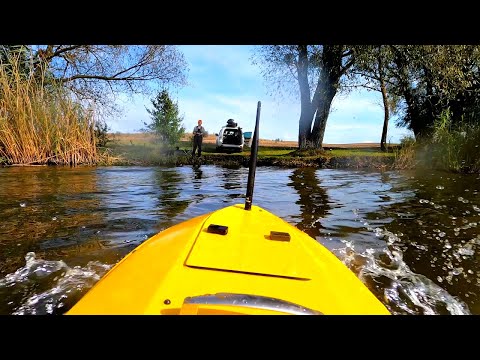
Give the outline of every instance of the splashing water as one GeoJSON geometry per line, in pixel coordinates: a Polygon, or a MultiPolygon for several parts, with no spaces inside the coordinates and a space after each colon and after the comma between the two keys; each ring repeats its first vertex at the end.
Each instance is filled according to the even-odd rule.
{"type": "Polygon", "coordinates": [[[469,307],[458,299],[452,296],[446,291],[425,276],[413,272],[403,260],[403,252],[393,245],[383,249],[366,249],[363,253],[356,252],[352,242],[342,241],[346,247],[334,249],[334,253],[365,283],[379,296],[379,291],[383,291],[383,301],[392,314],[416,314],[433,315],[437,314],[470,315],[469,307]]]}
{"type": "Polygon", "coordinates": [[[63,313],[62,309],[66,307],[67,302],[75,302],[105,274],[110,269],[112,265],[103,264],[97,261],[91,261],[84,267],[76,266],[72,268],[67,265],[64,261],[51,261],[40,259],[36,259],[35,253],[30,252],[25,255],[26,264],[13,273],[7,275],[2,279],[0,279],[0,295],[13,298],[21,296],[22,300],[19,305],[13,310],[12,314],[17,315],[24,315],[28,314],[32,315],[53,314],[63,313]]]}
{"type": "MultiPolygon", "coordinates": [[[[385,245],[374,248],[367,248],[362,252],[356,250],[352,241],[340,240],[345,246],[332,250],[372,291],[387,307],[392,314],[418,314],[433,315],[437,314],[470,315],[470,310],[464,302],[448,293],[448,292],[424,275],[413,272],[403,259],[403,253],[400,248],[401,244],[400,238],[403,234],[399,233],[395,234],[383,228],[373,226],[356,212],[356,217],[370,233],[374,233],[377,238],[381,238],[385,241],[385,245]]],[[[459,255],[470,256],[474,254],[472,248],[475,244],[475,239],[471,239],[465,246],[456,246],[459,255]]],[[[412,243],[417,249],[428,251],[425,246],[412,243]]],[[[435,228],[433,232],[438,232],[439,239],[444,237],[445,233],[435,228]]],[[[430,203],[427,199],[419,202],[430,203]]]]}

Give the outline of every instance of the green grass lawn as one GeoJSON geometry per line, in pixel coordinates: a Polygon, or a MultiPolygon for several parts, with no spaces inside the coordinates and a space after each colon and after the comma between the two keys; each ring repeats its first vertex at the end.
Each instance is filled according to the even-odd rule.
{"type": "MultiPolygon", "coordinates": [[[[113,154],[117,156],[122,156],[127,159],[147,161],[155,161],[166,155],[164,154],[172,149],[164,146],[153,139],[127,139],[127,140],[120,138],[109,143],[107,147],[112,150],[113,154]]],[[[229,156],[245,156],[250,154],[250,148],[245,146],[243,151],[239,153],[227,153],[217,151],[215,144],[206,143],[202,145],[202,152],[206,157],[210,154],[229,156]]],[[[272,147],[261,147],[260,145],[258,152],[258,156],[282,156],[291,153],[294,149],[290,148],[272,147]]],[[[191,143],[187,141],[181,141],[178,146],[180,151],[185,151],[189,153],[192,151],[191,143]]]]}
{"type": "Polygon", "coordinates": [[[393,152],[383,152],[379,149],[334,149],[331,151],[327,151],[327,153],[329,153],[333,156],[340,157],[363,156],[374,156],[387,157],[391,157],[395,156],[393,152]]]}

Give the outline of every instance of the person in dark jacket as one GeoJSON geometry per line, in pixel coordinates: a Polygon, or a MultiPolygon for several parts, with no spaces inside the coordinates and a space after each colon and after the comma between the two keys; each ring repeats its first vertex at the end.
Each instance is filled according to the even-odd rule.
{"type": "Polygon", "coordinates": [[[195,153],[198,147],[198,157],[202,156],[201,155],[203,137],[205,133],[205,129],[202,125],[202,120],[198,120],[198,125],[194,127],[193,132],[193,147],[192,156],[195,156],[195,153]]]}

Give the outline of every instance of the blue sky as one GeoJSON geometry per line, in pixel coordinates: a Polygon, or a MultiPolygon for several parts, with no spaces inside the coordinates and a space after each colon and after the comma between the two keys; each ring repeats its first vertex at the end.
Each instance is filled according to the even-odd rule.
{"type": "MultiPolygon", "coordinates": [[[[260,137],[266,139],[297,140],[300,105],[298,100],[281,98],[269,95],[269,90],[258,68],[251,64],[250,56],[253,46],[239,45],[183,45],[178,47],[184,54],[189,65],[188,80],[189,84],[181,89],[171,91],[171,97],[178,102],[180,112],[184,117],[184,125],[188,132],[192,131],[198,119],[202,119],[204,127],[211,134],[219,131],[229,118],[234,118],[245,131],[252,131],[255,122],[257,102],[261,100],[260,137]]],[[[383,110],[380,93],[368,91],[354,91],[347,95],[338,95],[334,98],[324,137],[324,144],[333,144],[367,142],[380,142],[383,123],[383,110]]],[[[123,117],[107,120],[112,132],[135,132],[143,127],[143,122],[149,122],[149,115],[144,107],[151,108],[150,98],[136,97],[133,103],[126,105],[123,117]]],[[[391,118],[388,130],[387,141],[394,143],[412,132],[402,128],[397,128],[391,118]]]]}

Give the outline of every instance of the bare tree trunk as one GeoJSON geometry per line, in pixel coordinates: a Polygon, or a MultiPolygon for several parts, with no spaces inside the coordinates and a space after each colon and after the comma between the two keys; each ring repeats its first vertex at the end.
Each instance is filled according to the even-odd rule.
{"type": "Polygon", "coordinates": [[[321,149],[327,121],[333,99],[337,91],[341,77],[345,72],[353,63],[353,58],[344,62],[344,57],[352,55],[352,50],[344,54],[344,45],[323,45],[321,64],[315,64],[320,66],[320,73],[313,98],[310,98],[310,89],[308,81],[308,70],[309,62],[307,46],[303,45],[298,45],[298,52],[297,71],[301,100],[301,113],[299,123],[299,135],[298,139],[299,149],[303,150],[308,148],[321,149]]]}
{"type": "Polygon", "coordinates": [[[300,90],[301,104],[301,112],[299,122],[299,130],[298,145],[299,149],[304,149],[308,147],[308,140],[311,134],[311,124],[313,116],[313,110],[310,95],[310,89],[308,81],[308,59],[307,46],[303,45],[298,45],[299,57],[297,64],[298,81],[300,90]]]}
{"type": "Polygon", "coordinates": [[[387,93],[385,81],[383,74],[383,66],[381,56],[378,56],[378,65],[380,85],[384,108],[384,120],[381,139],[380,145],[382,151],[387,151],[386,144],[387,132],[388,128],[389,116],[389,109],[387,93]]]}
{"type": "Polygon", "coordinates": [[[311,124],[313,116],[310,105],[310,111],[302,109],[299,122],[299,132],[298,145],[299,149],[305,149],[310,147],[311,129],[311,124]]]}
{"type": "Polygon", "coordinates": [[[322,223],[315,220],[323,219],[331,208],[329,204],[329,200],[328,195],[325,189],[321,184],[316,174],[316,169],[310,167],[295,169],[290,176],[291,183],[299,196],[299,204],[302,209],[301,214],[302,214],[301,221],[296,225],[313,238],[321,237],[322,223]]]}
{"type": "Polygon", "coordinates": [[[313,127],[310,140],[312,147],[316,149],[322,149],[323,140],[327,122],[328,118],[330,112],[331,104],[336,93],[336,87],[330,83],[325,85],[329,88],[322,92],[323,93],[318,104],[313,127]]]}
{"type": "Polygon", "coordinates": [[[338,88],[340,78],[342,74],[342,46],[334,45],[325,45],[323,51],[323,65],[313,103],[316,109],[316,113],[313,127],[310,139],[311,147],[317,149],[322,149],[322,145],[327,122],[332,102],[338,88]]]}
{"type": "Polygon", "coordinates": [[[383,82],[381,85],[381,89],[384,106],[384,120],[381,139],[381,150],[383,151],[387,151],[386,144],[387,132],[388,128],[389,116],[389,112],[387,95],[385,85],[383,82]]]}

